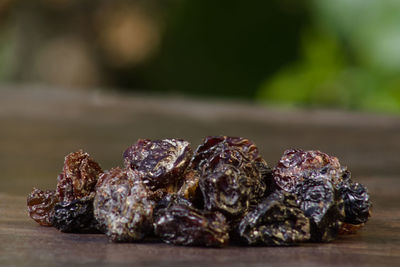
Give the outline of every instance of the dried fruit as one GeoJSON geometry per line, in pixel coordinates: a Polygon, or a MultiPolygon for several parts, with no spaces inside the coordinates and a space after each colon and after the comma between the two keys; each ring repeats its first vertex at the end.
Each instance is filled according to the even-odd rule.
{"type": "Polygon", "coordinates": [[[96,186],[96,194],[94,200],[94,214],[99,224],[100,230],[101,228],[103,232],[107,232],[107,223],[108,217],[113,216],[112,212],[119,208],[120,203],[122,203],[130,193],[130,189],[132,188],[134,182],[132,178],[128,177],[128,171],[117,167],[105,172],[100,176],[96,186]]]}
{"type": "Polygon", "coordinates": [[[237,217],[242,215],[248,210],[250,203],[256,196],[253,188],[258,186],[257,181],[250,176],[248,176],[239,169],[231,165],[226,164],[202,177],[200,181],[200,187],[203,193],[204,205],[207,210],[213,210],[220,211],[232,217],[237,217]]]}
{"type": "Polygon", "coordinates": [[[237,167],[244,165],[249,162],[256,162],[263,161],[255,144],[251,141],[245,138],[238,137],[218,136],[207,136],[204,141],[197,149],[191,163],[192,167],[198,170],[202,173],[207,169],[214,169],[219,163],[231,164],[237,167]]]}
{"type": "Polygon", "coordinates": [[[311,237],[313,241],[322,241],[327,242],[335,239],[339,231],[341,224],[344,218],[344,205],[339,193],[329,180],[320,177],[318,172],[314,173],[311,173],[310,176],[305,178],[302,182],[297,184],[296,190],[296,194],[299,200],[300,207],[304,212],[305,215],[311,219],[311,237]]]}
{"type": "Polygon", "coordinates": [[[123,153],[125,168],[116,168],[103,172],[99,165],[82,150],[66,155],[62,172],[59,176],[56,191],[34,189],[27,199],[28,210],[31,217],[41,225],[54,226],[62,232],[87,233],[101,231],[113,242],[135,242],[155,234],[165,242],[180,245],[193,245],[219,247],[225,246],[231,237],[250,245],[288,246],[307,241],[331,241],[340,233],[353,233],[364,225],[370,215],[371,202],[366,187],[352,181],[350,172],[339,163],[338,159],[318,151],[287,150],[273,170],[269,168],[252,141],[242,137],[210,136],[197,149],[194,155],[187,141],[176,139],[151,140],[140,139],[123,153]]]}
{"type": "Polygon", "coordinates": [[[260,160],[255,162],[255,166],[259,172],[261,176],[262,180],[265,184],[265,188],[266,188],[264,192],[264,196],[268,196],[269,195],[273,192],[279,189],[276,185],[271,169],[264,160],[260,160]]]}
{"type": "Polygon", "coordinates": [[[251,203],[257,202],[264,194],[266,188],[262,171],[256,163],[263,162],[266,164],[260,156],[257,148],[254,143],[245,138],[221,136],[223,137],[207,137],[202,145],[198,147],[191,163],[192,168],[199,171],[201,179],[199,183],[201,191],[203,195],[205,209],[222,212],[231,219],[240,217],[247,211],[251,203]]]}
{"type": "Polygon", "coordinates": [[[58,201],[56,194],[54,190],[49,190],[43,191],[34,187],[33,190],[28,196],[27,199],[27,204],[28,208],[29,216],[38,223],[43,226],[52,226],[52,218],[54,215],[54,207],[58,201]]]}
{"type": "Polygon", "coordinates": [[[86,197],[94,197],[95,186],[97,182],[99,175],[103,172],[101,168],[98,163],[91,158],[88,153],[87,153],[80,150],[70,154],[65,157],[64,165],[62,173],[58,177],[57,189],[56,189],[59,201],[68,202],[78,199],[86,197]]]}
{"type": "Polygon", "coordinates": [[[100,227],[107,235],[111,241],[118,242],[124,242],[137,241],[142,239],[152,231],[153,213],[155,202],[151,200],[153,193],[142,183],[139,173],[131,170],[125,170],[118,168],[114,168],[103,175],[97,188],[94,203],[94,213],[97,220],[99,221],[100,227]]]}
{"type": "Polygon", "coordinates": [[[228,244],[229,236],[228,232],[229,228],[224,216],[221,213],[217,212],[202,211],[184,204],[172,204],[166,208],[159,210],[157,213],[154,225],[156,235],[160,237],[164,242],[179,245],[192,245],[205,246],[220,247],[228,244]]]}
{"type": "Polygon", "coordinates": [[[257,205],[255,209],[249,212],[241,221],[238,227],[237,232],[244,242],[250,245],[265,245],[276,246],[293,245],[300,242],[304,242],[310,240],[310,222],[298,205],[295,195],[284,192],[276,192],[273,193],[257,205]]]}
{"type": "Polygon", "coordinates": [[[194,203],[199,203],[199,205],[201,205],[202,199],[201,192],[199,186],[200,176],[198,172],[198,171],[190,169],[188,169],[188,170],[184,175],[184,181],[177,193],[178,195],[187,199],[194,203]]]}
{"type": "Polygon", "coordinates": [[[170,187],[172,191],[175,191],[177,185],[181,182],[183,173],[188,165],[193,154],[189,142],[178,139],[167,139],[159,140],[139,139],[137,142],[126,150],[123,155],[124,159],[124,163],[126,167],[139,172],[143,178],[143,182],[152,190],[170,187]]]}
{"type": "Polygon", "coordinates": [[[318,172],[320,177],[328,180],[336,186],[343,181],[344,174],[346,174],[346,168],[342,167],[336,157],[332,157],[324,153],[317,150],[313,151],[306,151],[295,149],[291,149],[285,151],[279,162],[273,170],[273,176],[278,187],[288,192],[294,192],[297,184],[302,182],[305,178],[309,176],[308,172],[318,172]]]}
{"type": "Polygon", "coordinates": [[[367,189],[364,185],[357,183],[345,183],[340,186],[339,192],[344,201],[345,213],[345,217],[344,222],[355,225],[362,224],[366,222],[370,216],[370,212],[371,204],[368,193],[367,189]]]}
{"type": "Polygon", "coordinates": [[[93,199],[89,198],[82,198],[84,199],[79,199],[68,202],[61,202],[55,205],[54,212],[53,223],[54,227],[62,232],[73,233],[94,233],[98,232],[98,224],[93,214],[93,199]]]}

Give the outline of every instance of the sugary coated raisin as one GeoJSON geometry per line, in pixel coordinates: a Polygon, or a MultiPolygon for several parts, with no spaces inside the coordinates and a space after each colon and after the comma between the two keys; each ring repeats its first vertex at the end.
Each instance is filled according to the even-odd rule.
{"type": "Polygon", "coordinates": [[[114,242],[131,242],[140,240],[153,231],[153,211],[155,204],[151,199],[153,193],[144,185],[139,177],[141,174],[132,170],[125,170],[118,168],[104,174],[108,176],[101,179],[102,183],[97,187],[96,194],[94,201],[94,214],[100,225],[102,230],[106,233],[110,240],[114,242]]]}
{"type": "Polygon", "coordinates": [[[94,200],[94,214],[99,224],[100,228],[103,232],[107,232],[107,221],[109,216],[112,216],[112,212],[124,201],[129,194],[134,182],[134,177],[128,177],[128,170],[117,167],[112,169],[101,174],[98,181],[96,185],[96,194],[94,200]]]}

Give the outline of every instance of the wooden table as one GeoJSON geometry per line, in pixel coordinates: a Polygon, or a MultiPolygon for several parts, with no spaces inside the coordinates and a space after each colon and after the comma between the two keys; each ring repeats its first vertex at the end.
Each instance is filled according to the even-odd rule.
{"type": "Polygon", "coordinates": [[[332,266],[400,266],[400,117],[321,110],[281,110],[252,104],[186,99],[177,97],[165,98],[155,96],[127,95],[98,91],[92,92],[42,88],[0,86],[0,266],[39,265],[128,265],[198,266],[202,265],[246,266],[250,265],[301,266],[327,265],[332,266]],[[155,242],[124,244],[110,244],[104,235],[63,234],[52,228],[40,227],[26,215],[26,196],[34,186],[44,189],[54,189],[57,175],[61,170],[64,155],[80,148],[86,149],[106,170],[121,164],[121,152],[138,138],[154,138],[179,137],[189,140],[195,148],[204,136],[217,134],[246,136],[257,143],[264,157],[270,165],[274,165],[286,148],[297,147],[305,149],[317,149],[339,157],[342,164],[349,166],[355,180],[366,185],[369,189],[373,203],[373,216],[364,228],[356,234],[340,237],[332,243],[318,244],[306,244],[296,247],[247,247],[231,246],[222,249],[173,246],[155,242]]]}

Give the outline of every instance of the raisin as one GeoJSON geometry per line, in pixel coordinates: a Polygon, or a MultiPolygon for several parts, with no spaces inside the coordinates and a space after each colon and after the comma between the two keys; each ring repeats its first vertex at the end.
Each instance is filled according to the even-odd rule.
{"type": "Polygon", "coordinates": [[[370,212],[371,204],[368,193],[367,189],[364,185],[357,183],[345,183],[340,187],[339,191],[344,201],[345,213],[345,217],[344,222],[355,225],[362,224],[366,222],[370,216],[370,212]]]}
{"type": "Polygon", "coordinates": [[[202,208],[204,207],[203,198],[199,185],[200,177],[198,171],[192,169],[188,169],[184,176],[184,181],[177,193],[177,195],[186,199],[193,203],[195,207],[202,208]]]}
{"type": "Polygon", "coordinates": [[[151,199],[154,193],[149,190],[142,182],[140,176],[141,174],[135,171],[118,168],[114,168],[108,172],[104,173],[100,179],[101,183],[97,187],[96,194],[94,200],[94,213],[97,220],[99,221],[100,227],[107,235],[112,242],[130,242],[140,240],[153,231],[153,210],[156,203],[151,199]]]}
{"type": "Polygon", "coordinates": [[[221,213],[217,212],[202,211],[182,203],[180,204],[173,204],[164,209],[159,210],[157,213],[154,225],[156,235],[160,237],[164,242],[179,245],[183,245],[217,247],[221,247],[227,244],[229,240],[229,227],[224,216],[221,213]]]}
{"type": "Polygon", "coordinates": [[[273,170],[273,176],[278,187],[288,192],[294,192],[297,184],[303,181],[306,176],[308,176],[307,172],[319,172],[319,174],[332,182],[335,186],[342,182],[346,174],[346,169],[342,167],[336,157],[332,157],[324,153],[317,150],[313,151],[306,151],[294,149],[290,149],[285,151],[279,162],[273,170]]]}
{"type": "Polygon", "coordinates": [[[265,184],[266,191],[265,189],[264,195],[267,196],[272,193],[279,189],[276,185],[273,175],[272,170],[267,164],[264,160],[260,160],[255,162],[255,166],[261,175],[262,179],[265,184]]]}
{"type": "Polygon", "coordinates": [[[219,211],[223,213],[231,219],[237,218],[246,213],[251,203],[254,203],[263,197],[266,189],[263,175],[264,173],[256,163],[262,162],[266,165],[265,161],[261,157],[255,144],[247,139],[238,137],[207,137],[202,145],[199,146],[192,160],[191,167],[199,172],[201,178],[199,184],[203,197],[205,209],[210,210],[219,211]]]}
{"type": "Polygon", "coordinates": [[[34,187],[33,190],[28,196],[27,199],[27,204],[28,208],[29,216],[38,223],[43,226],[52,226],[52,218],[54,215],[54,207],[58,201],[56,194],[54,190],[49,190],[43,191],[34,187]]]}
{"type": "Polygon", "coordinates": [[[171,191],[175,191],[177,184],[181,183],[183,173],[188,165],[193,154],[189,142],[178,139],[169,139],[159,140],[139,139],[137,142],[126,150],[123,155],[124,159],[124,163],[126,167],[141,173],[143,177],[143,182],[152,190],[163,188],[170,188],[171,191]]]}
{"type": "Polygon", "coordinates": [[[65,158],[64,165],[62,173],[58,176],[57,193],[59,201],[68,202],[78,199],[91,196],[92,197],[94,196],[95,188],[99,175],[103,172],[101,168],[98,163],[91,158],[88,153],[79,150],[79,151],[72,153],[68,154],[65,158]]]}
{"type": "Polygon", "coordinates": [[[250,245],[261,245],[278,246],[293,245],[300,242],[304,242],[310,240],[310,222],[298,205],[297,200],[295,195],[289,193],[277,191],[268,196],[268,197],[257,205],[255,209],[251,211],[242,219],[237,228],[237,232],[244,242],[250,245]]]}
{"type": "Polygon", "coordinates": [[[204,205],[207,210],[217,210],[222,212],[230,217],[236,217],[240,216],[246,212],[250,205],[250,200],[252,200],[254,192],[253,187],[257,186],[253,180],[239,169],[230,165],[223,165],[218,169],[203,177],[200,181],[200,187],[203,193],[204,205]]]}
{"type": "Polygon", "coordinates": [[[217,136],[207,136],[204,141],[197,149],[191,163],[192,166],[200,171],[208,168],[212,169],[221,162],[234,165],[238,167],[244,163],[262,161],[262,159],[256,146],[253,142],[245,138],[239,137],[217,136]]]}
{"type": "Polygon", "coordinates": [[[98,224],[93,214],[93,199],[89,198],[83,198],[81,199],[77,199],[70,202],[61,202],[56,204],[54,210],[53,224],[55,228],[56,228],[62,232],[71,233],[94,233],[98,232],[98,224]]]}
{"type": "Polygon", "coordinates": [[[101,174],[96,185],[96,194],[94,200],[94,214],[99,224],[100,228],[103,232],[107,232],[107,217],[110,215],[114,208],[116,206],[124,200],[130,192],[130,190],[133,185],[133,179],[129,178],[126,170],[117,167],[105,172],[101,174]]]}
{"type": "Polygon", "coordinates": [[[336,238],[340,228],[341,222],[344,218],[344,206],[343,201],[338,191],[329,180],[319,176],[318,172],[312,173],[296,186],[296,194],[299,200],[300,207],[304,212],[306,216],[310,218],[311,224],[311,239],[317,242],[321,241],[326,242],[330,241],[336,238]]]}

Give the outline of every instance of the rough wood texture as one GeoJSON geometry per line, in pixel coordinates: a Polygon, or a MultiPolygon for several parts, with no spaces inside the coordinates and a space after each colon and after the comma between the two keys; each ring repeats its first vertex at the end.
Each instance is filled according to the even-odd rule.
{"type": "Polygon", "coordinates": [[[222,265],[227,266],[270,265],[281,266],[313,266],[317,265],[340,266],[400,266],[400,117],[386,116],[329,111],[290,111],[273,109],[242,103],[230,103],[198,101],[175,98],[164,99],[156,97],[126,96],[100,92],[95,93],[34,88],[5,88],[0,86],[0,177],[0,266],[15,265],[110,265],[139,264],[143,265],[184,266],[222,265]],[[285,148],[295,147],[320,150],[339,157],[341,163],[349,166],[355,180],[365,184],[369,189],[373,203],[373,216],[364,228],[355,235],[343,236],[329,244],[305,244],[298,247],[281,248],[261,247],[230,247],[222,249],[213,249],[190,247],[176,247],[160,243],[110,244],[103,235],[87,235],[63,234],[52,228],[40,227],[28,217],[26,210],[26,196],[33,186],[45,189],[54,188],[57,174],[61,169],[64,155],[79,148],[84,148],[106,169],[121,164],[121,152],[138,138],[182,137],[191,141],[194,147],[207,135],[218,134],[245,136],[254,140],[270,165],[274,165],[285,148]]]}

